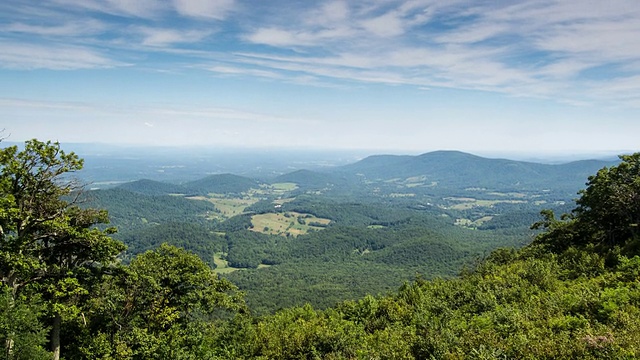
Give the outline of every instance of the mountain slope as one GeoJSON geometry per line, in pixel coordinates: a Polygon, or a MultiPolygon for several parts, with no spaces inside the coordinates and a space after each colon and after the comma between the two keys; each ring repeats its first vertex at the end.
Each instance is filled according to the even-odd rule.
{"type": "Polygon", "coordinates": [[[205,195],[211,193],[240,193],[245,192],[252,188],[257,188],[261,184],[256,180],[241,176],[230,174],[218,174],[206,177],[202,179],[186,183],[184,185],[190,192],[205,195]]]}
{"type": "Polygon", "coordinates": [[[187,192],[187,190],[184,186],[162,182],[146,179],[142,179],[136,181],[125,183],[118,186],[118,188],[140,194],[153,196],[158,195],[179,194],[183,194],[187,192]]]}
{"type": "Polygon", "coordinates": [[[558,165],[553,165],[501,159],[491,159],[457,151],[437,151],[415,156],[371,156],[353,164],[343,166],[335,170],[341,174],[364,177],[370,181],[388,181],[394,179],[403,179],[421,177],[423,182],[449,188],[459,188],[480,187],[494,189],[507,190],[553,188],[579,188],[584,184],[585,174],[592,174],[602,167],[613,165],[614,162],[593,160],[581,161],[558,165]]]}
{"type": "Polygon", "coordinates": [[[329,188],[338,185],[344,185],[349,181],[338,174],[324,173],[307,170],[298,170],[296,171],[279,176],[271,181],[273,183],[296,183],[302,190],[320,189],[329,188]]]}

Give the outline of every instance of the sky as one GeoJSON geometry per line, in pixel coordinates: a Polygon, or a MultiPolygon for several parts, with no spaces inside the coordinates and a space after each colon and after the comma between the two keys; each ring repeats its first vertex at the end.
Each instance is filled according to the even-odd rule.
{"type": "Polygon", "coordinates": [[[203,146],[217,148],[370,149],[382,152],[418,153],[446,149],[483,153],[513,152],[541,154],[593,153],[620,153],[640,150],[640,3],[636,0],[544,0],[526,1],[428,0],[288,1],[274,0],[3,0],[0,4],[0,126],[7,141],[22,141],[33,138],[70,143],[94,143],[154,146],[203,146]]]}

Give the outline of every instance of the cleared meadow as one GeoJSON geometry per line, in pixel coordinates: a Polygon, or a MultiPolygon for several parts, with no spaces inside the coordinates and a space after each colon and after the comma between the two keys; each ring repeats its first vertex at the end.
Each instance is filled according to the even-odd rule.
{"type": "Polygon", "coordinates": [[[331,222],[331,220],[316,217],[310,214],[306,214],[294,212],[287,212],[285,213],[270,213],[254,215],[251,220],[253,226],[252,230],[258,232],[275,235],[286,236],[296,236],[306,234],[310,231],[321,230],[331,222]]]}

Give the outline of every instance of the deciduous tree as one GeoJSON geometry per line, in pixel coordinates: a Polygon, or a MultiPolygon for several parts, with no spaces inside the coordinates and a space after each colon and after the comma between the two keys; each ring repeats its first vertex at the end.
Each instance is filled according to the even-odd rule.
{"type": "MultiPolygon", "coordinates": [[[[68,175],[82,168],[84,162],[74,153],[65,153],[58,143],[29,140],[22,151],[15,145],[0,150],[0,277],[2,284],[10,289],[9,307],[15,306],[16,298],[29,292],[40,293],[47,304],[52,319],[51,344],[55,360],[60,357],[60,328],[63,317],[78,315],[83,297],[88,294],[87,285],[94,278],[94,274],[112,263],[125,246],[110,237],[111,229],[101,230],[96,225],[108,222],[106,211],[78,207],[77,200],[82,187],[68,175]]],[[[11,359],[15,340],[10,336],[6,339],[6,353],[11,359]]]]}

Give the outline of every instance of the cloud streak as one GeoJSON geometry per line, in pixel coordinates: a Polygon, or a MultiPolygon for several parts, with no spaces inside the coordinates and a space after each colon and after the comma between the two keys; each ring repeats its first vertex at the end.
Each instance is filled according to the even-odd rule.
{"type": "Polygon", "coordinates": [[[0,63],[3,68],[14,69],[45,69],[62,70],[85,69],[108,68],[125,65],[126,64],[109,58],[101,53],[90,48],[64,45],[59,45],[55,46],[34,44],[28,44],[0,41],[0,63]]]}
{"type": "Polygon", "coordinates": [[[276,1],[268,4],[236,0],[88,0],[84,1],[56,0],[40,7],[10,0],[1,10],[14,11],[16,16],[0,16],[0,67],[14,69],[96,69],[123,66],[154,67],[161,71],[174,70],[179,66],[190,69],[203,69],[221,76],[243,76],[289,82],[307,79],[309,85],[342,86],[355,83],[417,86],[421,88],[448,88],[489,91],[516,96],[555,98],[559,101],[576,103],[595,102],[637,104],[640,95],[626,94],[621,89],[637,89],[634,82],[640,69],[640,6],[635,0],[587,1],[577,3],[560,0],[497,2],[410,0],[392,0],[295,2],[276,1]]]}

